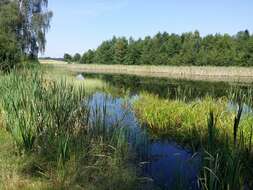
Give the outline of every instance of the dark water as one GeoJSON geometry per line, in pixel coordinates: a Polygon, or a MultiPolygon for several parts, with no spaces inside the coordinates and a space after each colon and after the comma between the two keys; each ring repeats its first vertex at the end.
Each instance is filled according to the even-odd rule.
{"type": "MultiPolygon", "coordinates": [[[[180,146],[173,142],[165,141],[160,139],[153,140],[150,136],[142,127],[140,127],[137,119],[134,113],[131,109],[131,102],[138,98],[138,94],[143,91],[150,93],[152,93],[164,98],[182,98],[187,97],[187,100],[199,98],[208,94],[213,97],[219,97],[228,96],[228,91],[234,88],[246,91],[253,86],[250,85],[219,82],[204,82],[196,81],[174,80],[163,78],[158,78],[142,77],[126,75],[96,74],[83,74],[85,78],[96,78],[101,79],[120,91],[125,92],[128,91],[130,99],[124,99],[124,92],[121,96],[120,93],[113,97],[109,95],[101,93],[94,94],[91,99],[91,107],[96,108],[106,108],[105,124],[117,126],[126,126],[132,131],[130,139],[130,144],[135,147],[135,149],[139,156],[136,165],[141,169],[141,176],[147,181],[149,189],[176,189],[195,190],[199,189],[197,184],[199,172],[201,164],[201,157],[199,153],[194,153],[180,146]]],[[[228,106],[228,110],[237,111],[237,105],[231,101],[228,106]]],[[[244,112],[252,112],[252,109],[248,106],[244,104],[244,112]]]]}
{"type": "Polygon", "coordinates": [[[246,92],[250,88],[252,88],[253,84],[236,83],[218,82],[197,81],[183,80],[179,80],[166,78],[148,77],[143,77],[132,75],[107,74],[101,74],[83,73],[84,77],[89,78],[96,78],[101,79],[109,84],[122,90],[129,90],[130,95],[134,95],[140,92],[144,91],[158,95],[164,98],[180,98],[185,97],[189,100],[205,96],[207,94],[214,97],[218,97],[227,96],[229,91],[234,88],[239,89],[246,92]]]}
{"type": "MultiPolygon", "coordinates": [[[[139,125],[134,113],[131,108],[131,101],[135,100],[138,96],[133,96],[128,100],[118,97],[113,97],[109,95],[101,93],[95,93],[90,100],[90,104],[93,110],[100,110],[97,108],[102,108],[100,114],[106,114],[105,120],[106,126],[121,126],[128,127],[131,131],[129,138],[129,142],[134,148],[138,155],[136,163],[141,172],[141,177],[146,178],[146,182],[144,184],[148,183],[149,188],[153,189],[157,188],[162,189],[172,189],[180,187],[182,189],[197,189],[197,177],[199,172],[200,162],[200,156],[189,151],[172,142],[151,139],[148,134],[139,125]]],[[[98,111],[92,111],[93,118],[96,116],[98,111]]]]}

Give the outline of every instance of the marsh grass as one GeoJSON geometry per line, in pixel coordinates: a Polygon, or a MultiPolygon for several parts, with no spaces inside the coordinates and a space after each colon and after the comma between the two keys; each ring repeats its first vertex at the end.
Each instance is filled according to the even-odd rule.
{"type": "MultiPolygon", "coordinates": [[[[200,184],[202,188],[207,190],[230,189],[242,189],[246,183],[250,188],[253,184],[247,184],[248,181],[252,181],[253,177],[252,169],[252,131],[253,117],[251,113],[243,112],[243,107],[244,103],[242,103],[243,99],[240,99],[236,111],[228,109],[229,98],[223,98],[215,99],[207,96],[201,99],[197,99],[189,102],[180,99],[172,100],[168,100],[162,99],[157,96],[144,93],[140,97],[134,104],[134,108],[138,116],[144,125],[155,134],[154,138],[168,138],[184,145],[191,147],[192,150],[201,152],[202,156],[202,168],[200,178],[200,184]]],[[[237,94],[233,94],[234,99],[238,100],[241,96],[237,94]]],[[[243,98],[247,101],[247,96],[243,98]]]]}
{"type": "Polygon", "coordinates": [[[216,101],[209,97],[202,100],[196,100],[188,103],[179,99],[175,100],[165,100],[161,99],[157,96],[152,95],[148,94],[142,94],[139,99],[134,104],[134,108],[136,111],[138,118],[144,123],[152,130],[152,132],[158,136],[168,136],[174,138],[179,142],[184,143],[191,142],[190,146],[192,145],[199,146],[206,142],[208,133],[206,126],[207,120],[209,114],[209,110],[213,109],[218,117],[217,118],[217,124],[220,130],[222,136],[224,131],[230,131],[231,129],[226,127],[224,123],[232,125],[233,119],[234,114],[227,111],[226,107],[228,100],[224,98],[216,101]]]}
{"type": "Polygon", "coordinates": [[[220,146],[214,146],[215,142],[217,138],[216,133],[216,128],[215,117],[211,111],[208,120],[208,128],[209,132],[208,139],[208,144],[203,154],[203,160],[202,173],[200,178],[200,182],[202,189],[212,189],[216,190],[221,189],[248,189],[252,187],[252,184],[247,181],[252,179],[251,162],[252,164],[252,154],[248,152],[243,141],[245,141],[243,134],[238,135],[238,140],[236,135],[238,129],[240,121],[240,115],[242,111],[242,107],[239,106],[237,115],[234,122],[234,145],[230,146],[227,141],[226,145],[220,146]]]}
{"type": "MultiPolygon", "coordinates": [[[[90,98],[93,92],[104,88],[104,83],[100,81],[76,81],[74,76],[61,73],[55,74],[36,68],[30,68],[12,72],[0,77],[0,124],[2,119],[0,146],[0,164],[1,168],[0,189],[32,189],[36,188],[45,189],[123,189],[142,189],[140,182],[137,176],[137,171],[129,164],[132,154],[129,139],[131,135],[128,128],[119,124],[109,125],[106,121],[108,114],[107,105],[90,107],[90,98]],[[8,183],[14,184],[13,188],[8,183]]],[[[162,137],[169,138],[192,148],[202,154],[202,168],[199,181],[203,189],[239,189],[252,179],[252,137],[253,132],[252,128],[253,118],[251,114],[244,113],[240,105],[234,112],[228,109],[229,98],[216,99],[208,97],[191,101],[186,101],[179,91],[177,100],[165,100],[153,95],[142,93],[134,104],[134,108],[139,118],[153,133],[158,138],[162,137]]],[[[240,99],[250,105],[250,99],[239,94],[231,94],[234,100],[240,99]]],[[[184,188],[180,178],[175,186],[178,190],[184,188]]],[[[137,136],[136,144],[141,143],[141,139],[137,136]]]]}
{"type": "Polygon", "coordinates": [[[76,78],[77,74],[76,72],[73,72],[62,69],[56,69],[53,67],[49,66],[45,67],[46,66],[40,68],[43,72],[43,77],[45,81],[47,84],[53,82],[51,81],[58,82],[64,80],[66,83],[71,85],[77,88],[81,86],[85,88],[86,95],[87,93],[91,94],[94,92],[99,91],[103,91],[107,89],[108,87],[108,85],[102,80],[98,79],[94,79],[86,78],[84,75],[84,80],[79,80],[76,78]]]}
{"type": "Polygon", "coordinates": [[[4,127],[7,131],[13,143],[12,149],[16,150],[17,158],[24,158],[26,159],[21,166],[21,174],[30,176],[29,179],[36,178],[46,180],[52,189],[130,189],[134,189],[136,182],[136,173],[126,163],[129,153],[126,133],[124,133],[124,127],[106,126],[110,132],[106,133],[100,130],[100,122],[103,119],[96,115],[91,123],[89,118],[92,111],[88,104],[88,95],[86,94],[85,85],[77,85],[65,79],[51,80],[49,81],[45,79],[42,71],[37,69],[32,70],[28,70],[15,71],[3,77],[0,81],[0,98],[1,111],[4,121],[4,127]]]}
{"type": "Polygon", "coordinates": [[[81,72],[101,73],[122,74],[128,74],[142,76],[165,77],[169,78],[180,79],[196,80],[211,81],[216,81],[239,82],[252,83],[253,79],[252,78],[253,73],[253,69],[249,67],[248,68],[244,67],[232,67],[198,66],[161,66],[139,65],[113,65],[91,64],[67,64],[63,62],[45,60],[41,62],[48,66],[52,66],[56,68],[70,71],[81,72]]]}
{"type": "Polygon", "coordinates": [[[22,173],[23,167],[27,161],[26,157],[22,157],[18,156],[15,148],[13,140],[11,136],[4,128],[0,128],[0,137],[1,135],[0,142],[0,189],[7,190],[15,190],[19,189],[24,190],[31,190],[36,188],[39,189],[52,189],[49,182],[42,178],[32,178],[23,174],[22,173]]]}

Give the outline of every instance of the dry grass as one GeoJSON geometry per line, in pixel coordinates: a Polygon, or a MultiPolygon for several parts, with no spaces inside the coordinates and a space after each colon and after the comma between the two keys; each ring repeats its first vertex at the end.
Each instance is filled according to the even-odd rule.
{"type": "Polygon", "coordinates": [[[39,60],[40,63],[45,64],[67,64],[67,62],[55,60],[47,60],[41,59],[43,60],[39,60]]]}
{"type": "Polygon", "coordinates": [[[61,69],[73,72],[84,72],[101,73],[105,73],[130,74],[142,76],[163,77],[173,78],[180,79],[201,80],[210,81],[225,81],[249,83],[253,82],[253,67],[220,67],[204,66],[200,67],[194,66],[152,66],[140,65],[136,66],[132,65],[104,65],[92,64],[88,65],[80,64],[68,64],[61,62],[46,60],[41,61],[42,65],[43,64],[51,65],[58,69],[61,69]]]}

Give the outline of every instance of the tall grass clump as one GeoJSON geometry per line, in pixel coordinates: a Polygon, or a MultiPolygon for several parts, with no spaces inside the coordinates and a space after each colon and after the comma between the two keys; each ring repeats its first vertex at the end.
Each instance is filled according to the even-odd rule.
{"type": "Polygon", "coordinates": [[[253,119],[252,112],[243,111],[246,105],[243,101],[248,100],[247,96],[241,99],[239,95],[233,94],[234,99],[225,97],[217,99],[212,98],[207,96],[203,98],[194,100],[187,102],[185,100],[177,99],[176,100],[162,99],[153,95],[142,93],[140,97],[133,105],[138,117],[147,128],[154,134],[154,138],[168,138],[181,144],[189,146],[195,151],[201,152],[202,156],[202,168],[200,178],[200,184],[202,188],[207,190],[236,189],[242,189],[245,185],[250,188],[253,184],[250,184],[253,178],[252,163],[253,163],[252,144],[252,130],[253,119]],[[236,100],[234,104],[231,100],[236,100]]]}
{"type": "MultiPolygon", "coordinates": [[[[58,81],[51,81],[45,80],[42,72],[38,69],[22,70],[14,71],[0,79],[0,103],[4,120],[4,125],[6,129],[12,136],[17,148],[19,156],[26,158],[23,171],[30,175],[44,177],[50,180],[54,189],[60,189],[64,188],[69,189],[76,187],[83,189],[134,189],[134,185],[136,181],[134,170],[130,169],[126,161],[128,156],[127,140],[123,131],[123,127],[115,127],[111,126],[111,133],[104,133],[100,130],[99,122],[91,122],[90,115],[92,109],[89,105],[88,98],[85,93],[85,88],[82,84],[77,86],[62,79],[58,81]]],[[[92,119],[100,122],[101,119],[99,115],[92,119]]]]}
{"type": "MultiPolygon", "coordinates": [[[[203,164],[201,174],[199,181],[202,188],[201,189],[209,190],[210,189],[214,190],[231,189],[242,189],[245,185],[249,185],[245,179],[245,177],[253,177],[251,176],[247,176],[251,173],[248,171],[248,158],[245,154],[243,148],[245,147],[237,147],[229,146],[228,139],[224,139],[225,143],[221,146],[216,144],[217,138],[216,117],[212,111],[210,111],[210,115],[208,119],[208,125],[207,123],[208,131],[208,143],[206,147],[202,147],[203,164]]],[[[235,121],[234,125],[239,127],[240,117],[238,117],[241,112],[242,107],[239,107],[237,116],[235,117],[235,121]]],[[[242,146],[241,144],[242,136],[240,136],[240,141],[237,141],[234,137],[234,144],[242,146]]],[[[236,134],[235,130],[233,134],[236,134]]]]}
{"type": "Polygon", "coordinates": [[[232,129],[228,128],[224,125],[224,121],[227,124],[232,125],[233,121],[233,113],[229,113],[226,108],[228,101],[225,97],[218,100],[214,100],[210,97],[207,97],[201,100],[195,100],[191,102],[186,102],[179,99],[175,100],[169,100],[161,99],[157,96],[152,95],[148,94],[142,94],[139,99],[134,104],[134,108],[136,112],[138,117],[142,123],[148,126],[152,133],[159,137],[162,136],[169,137],[174,140],[190,145],[193,145],[197,147],[207,142],[208,131],[206,127],[207,119],[209,114],[209,110],[212,108],[217,116],[217,126],[221,129],[219,135],[222,136],[224,131],[232,131],[232,129]]]}

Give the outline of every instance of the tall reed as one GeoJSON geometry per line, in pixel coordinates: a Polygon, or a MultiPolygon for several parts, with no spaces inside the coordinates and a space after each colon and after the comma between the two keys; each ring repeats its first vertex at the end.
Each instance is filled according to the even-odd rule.
{"type": "MultiPolygon", "coordinates": [[[[119,187],[126,189],[136,183],[135,172],[126,166],[128,164],[124,161],[128,156],[128,150],[127,133],[124,132],[124,127],[105,126],[104,119],[100,114],[96,115],[91,123],[90,114],[93,110],[89,105],[89,100],[85,93],[85,89],[83,85],[75,85],[70,83],[63,79],[59,81],[49,81],[44,79],[43,73],[39,70],[25,70],[14,71],[0,80],[0,104],[3,109],[3,114],[6,128],[12,136],[19,151],[19,153],[25,156],[34,158],[31,164],[37,166],[29,168],[40,168],[39,171],[30,171],[41,174],[43,170],[43,176],[46,176],[53,181],[54,188],[63,188],[70,189],[74,186],[78,185],[86,189],[91,189],[97,184],[102,184],[99,189],[116,189],[119,187]],[[97,168],[101,172],[88,172],[86,168],[97,168]]],[[[97,112],[102,112],[105,116],[106,106],[102,111],[98,108],[97,112]]]]}
{"type": "MultiPolygon", "coordinates": [[[[248,178],[252,181],[253,175],[251,168],[253,162],[252,151],[252,131],[253,117],[251,112],[244,112],[245,105],[242,101],[250,98],[245,96],[238,104],[234,104],[237,109],[235,113],[229,106],[231,99],[225,98],[216,99],[209,97],[202,98],[198,100],[194,100],[189,102],[180,99],[172,100],[165,100],[152,95],[145,94],[141,94],[140,99],[134,103],[134,107],[138,116],[144,125],[157,136],[167,138],[174,140],[178,143],[190,146],[193,150],[202,152],[202,171],[200,177],[200,183],[203,189],[213,190],[230,189],[238,189],[243,188],[248,178]]],[[[238,100],[239,96],[235,94],[232,95],[238,100]]],[[[248,185],[250,188],[253,184],[248,185]]]]}

